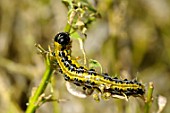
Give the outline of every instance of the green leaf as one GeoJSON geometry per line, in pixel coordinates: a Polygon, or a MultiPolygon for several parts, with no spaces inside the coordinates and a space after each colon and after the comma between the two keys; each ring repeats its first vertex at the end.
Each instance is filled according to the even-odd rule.
{"type": "Polygon", "coordinates": [[[100,63],[96,60],[90,59],[89,62],[89,67],[91,68],[95,68],[99,67],[101,71],[102,74],[102,67],[100,63]]]}
{"type": "Polygon", "coordinates": [[[75,32],[71,34],[71,37],[77,39],[81,39],[79,34],[76,32],[75,32]]]}
{"type": "Polygon", "coordinates": [[[62,0],[62,1],[66,6],[67,7],[69,8],[69,6],[72,7],[73,6],[72,1],[73,0],[62,0]]]}

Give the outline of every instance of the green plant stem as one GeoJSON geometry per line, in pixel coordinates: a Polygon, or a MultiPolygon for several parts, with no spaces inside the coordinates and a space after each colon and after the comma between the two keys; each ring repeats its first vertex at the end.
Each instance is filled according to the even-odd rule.
{"type": "Polygon", "coordinates": [[[69,23],[67,23],[65,28],[64,31],[70,33],[71,27],[69,23]]]}
{"type": "Polygon", "coordinates": [[[47,86],[49,82],[53,72],[52,68],[51,70],[50,61],[49,60],[47,55],[46,57],[47,57],[45,60],[46,60],[46,70],[40,83],[37,89],[34,94],[30,99],[29,102],[29,104],[26,110],[26,113],[35,113],[37,107],[38,108],[39,107],[38,104],[38,100],[40,97],[42,93],[43,95],[43,93],[47,86]]]}
{"type": "Polygon", "coordinates": [[[152,96],[154,87],[153,86],[153,82],[150,82],[149,84],[147,96],[145,104],[145,113],[149,113],[150,108],[153,100],[152,96]]]}

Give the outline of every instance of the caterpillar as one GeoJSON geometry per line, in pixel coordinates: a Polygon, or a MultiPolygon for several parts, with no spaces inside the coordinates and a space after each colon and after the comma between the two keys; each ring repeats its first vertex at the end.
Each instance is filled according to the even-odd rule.
{"type": "Polygon", "coordinates": [[[136,80],[129,80],[125,79],[123,80],[119,79],[116,77],[112,77],[110,76],[106,73],[98,73],[93,69],[88,69],[87,67],[83,66],[80,65],[75,58],[71,56],[71,42],[72,42],[68,33],[64,32],[59,32],[54,38],[54,56],[60,69],[60,72],[63,74],[64,78],[67,82],[68,83],[72,83],[79,87],[82,87],[83,89],[82,93],[74,91],[68,91],[74,95],[81,97],[80,95],[82,95],[82,99],[83,98],[90,95],[95,91],[98,93],[93,94],[93,96],[94,100],[98,101],[100,100],[99,95],[102,99],[106,100],[110,98],[110,97],[129,100],[127,98],[131,96],[136,97],[143,97],[145,92],[145,90],[144,85],[136,80]]]}

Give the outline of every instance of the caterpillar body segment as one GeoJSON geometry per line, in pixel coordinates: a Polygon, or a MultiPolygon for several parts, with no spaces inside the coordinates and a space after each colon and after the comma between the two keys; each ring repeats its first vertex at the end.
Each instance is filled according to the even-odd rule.
{"type": "MultiPolygon", "coordinates": [[[[76,94],[76,91],[68,91],[72,94],[79,97],[87,97],[87,96],[92,94],[95,89],[95,93],[96,92],[93,96],[96,101],[100,101],[99,96],[100,94],[102,99],[108,100],[111,97],[115,98],[126,99],[127,100],[129,96],[140,97],[142,97],[143,96],[145,92],[144,85],[135,80],[128,80],[126,79],[122,80],[115,77],[114,78],[110,76],[106,73],[101,73],[103,74],[98,73],[93,69],[88,69],[87,67],[83,66],[80,65],[74,57],[72,57],[71,52],[71,41],[68,33],[62,32],[56,35],[54,39],[55,57],[63,75],[65,80],[68,82],[72,83],[79,87],[82,87],[82,95],[80,92],[76,94]]],[[[68,85],[67,88],[69,87],[68,85]]]]}

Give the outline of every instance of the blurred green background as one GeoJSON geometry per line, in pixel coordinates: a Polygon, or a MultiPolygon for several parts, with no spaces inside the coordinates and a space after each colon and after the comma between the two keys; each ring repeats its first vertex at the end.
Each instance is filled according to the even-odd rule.
{"type": "MultiPolygon", "coordinates": [[[[147,86],[151,80],[154,84],[153,102],[150,112],[157,112],[158,108],[157,96],[160,95],[164,96],[167,100],[167,104],[162,113],[169,113],[170,109],[170,104],[168,100],[170,99],[170,17],[170,0],[97,0],[89,0],[100,13],[102,17],[92,24],[89,28],[87,34],[87,39],[85,43],[85,49],[87,53],[88,59],[94,59],[100,62],[103,68],[104,72],[108,72],[111,76],[120,75],[121,78],[125,78],[132,79],[136,78],[143,82],[147,86]]],[[[0,112],[5,113],[21,113],[25,111],[29,96],[31,95],[31,89],[39,84],[45,69],[45,65],[42,56],[38,54],[34,44],[37,43],[41,44],[47,50],[48,45],[52,45],[53,39],[56,33],[63,31],[64,28],[67,22],[67,10],[60,0],[0,0],[0,112]]],[[[144,103],[141,99],[131,97],[127,103],[125,100],[112,99],[98,103],[93,100],[91,96],[86,99],[81,99],[70,94],[67,91],[64,84],[64,80],[62,76],[55,76],[56,74],[53,77],[52,82],[55,86],[54,91],[55,98],[68,99],[70,100],[58,103],[56,102],[51,102],[43,104],[37,111],[37,113],[87,113],[85,112],[91,113],[95,112],[102,113],[143,113],[144,103]]],[[[77,40],[73,40],[73,56],[82,56],[77,40]]],[[[49,87],[46,92],[49,93],[49,87]]]]}

